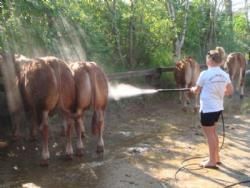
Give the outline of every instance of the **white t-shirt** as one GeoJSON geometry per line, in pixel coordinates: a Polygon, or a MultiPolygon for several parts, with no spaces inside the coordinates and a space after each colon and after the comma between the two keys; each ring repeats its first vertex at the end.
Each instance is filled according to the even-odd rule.
{"type": "Polygon", "coordinates": [[[223,103],[224,94],[225,88],[227,84],[231,83],[231,81],[229,75],[219,67],[211,67],[206,70],[201,72],[196,84],[201,87],[202,87],[200,97],[200,113],[201,111],[204,113],[211,112],[215,112],[219,111],[224,110],[223,103]]]}

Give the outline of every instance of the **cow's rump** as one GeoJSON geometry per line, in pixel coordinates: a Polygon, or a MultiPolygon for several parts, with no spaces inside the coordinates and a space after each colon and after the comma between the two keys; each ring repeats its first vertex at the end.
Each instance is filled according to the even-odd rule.
{"type": "Polygon", "coordinates": [[[246,66],[247,62],[245,57],[242,53],[236,52],[232,53],[230,53],[227,57],[224,67],[228,72],[230,76],[230,78],[236,91],[239,91],[240,93],[240,97],[243,98],[244,94],[245,77],[246,71],[246,66]]]}
{"type": "MultiPolygon", "coordinates": [[[[197,80],[200,73],[200,67],[198,63],[191,57],[187,57],[177,62],[176,63],[174,71],[174,76],[177,88],[189,88],[193,86],[195,86],[197,80]]],[[[183,109],[186,110],[187,106],[187,105],[190,101],[190,95],[192,94],[185,91],[180,91],[180,94],[179,99],[183,104],[183,109]]],[[[195,102],[195,110],[197,110],[198,105],[197,96],[194,97],[196,97],[195,102]]]]}

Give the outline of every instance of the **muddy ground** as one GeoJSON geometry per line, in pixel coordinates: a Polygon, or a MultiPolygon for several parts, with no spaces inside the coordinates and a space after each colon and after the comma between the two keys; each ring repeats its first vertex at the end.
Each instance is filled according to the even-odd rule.
{"type": "MultiPolygon", "coordinates": [[[[219,166],[219,170],[199,168],[199,163],[207,157],[207,146],[199,124],[198,114],[190,111],[183,112],[178,102],[176,93],[159,93],[153,95],[139,96],[118,101],[110,101],[105,118],[106,125],[104,138],[105,142],[105,152],[103,156],[99,156],[95,153],[96,145],[96,140],[90,133],[90,111],[86,115],[87,136],[84,141],[86,147],[84,156],[80,158],[75,156],[72,161],[65,161],[64,154],[65,137],[60,136],[60,123],[55,116],[51,121],[50,147],[51,157],[49,167],[39,167],[40,151],[40,142],[31,142],[24,138],[15,143],[10,143],[6,149],[0,151],[0,188],[16,187],[71,188],[145,188],[188,187],[193,188],[208,187],[224,187],[240,181],[250,180],[250,151],[249,147],[250,139],[250,97],[249,93],[242,102],[237,97],[232,99],[226,98],[224,115],[226,131],[225,142],[220,152],[223,165],[219,166]]],[[[218,131],[222,143],[222,124],[220,119],[218,131]]],[[[233,187],[249,187],[250,183],[244,183],[233,187]]],[[[75,145],[75,135],[73,139],[75,145]]]]}

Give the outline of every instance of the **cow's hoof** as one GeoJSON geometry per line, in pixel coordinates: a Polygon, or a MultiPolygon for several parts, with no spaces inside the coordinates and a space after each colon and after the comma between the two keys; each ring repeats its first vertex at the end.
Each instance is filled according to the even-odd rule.
{"type": "Polygon", "coordinates": [[[11,139],[14,143],[15,142],[21,139],[20,138],[19,136],[12,136],[11,139]]]}
{"type": "Polygon", "coordinates": [[[84,149],[77,149],[76,152],[76,156],[78,157],[82,157],[84,153],[84,149]]]}
{"type": "Polygon", "coordinates": [[[85,138],[86,137],[85,132],[81,132],[81,138],[85,138]]]}
{"type": "Polygon", "coordinates": [[[197,113],[199,110],[199,108],[195,107],[194,109],[194,113],[197,113]]]}
{"type": "Polygon", "coordinates": [[[240,99],[243,99],[244,97],[244,95],[240,95],[240,99]]]}
{"type": "Polygon", "coordinates": [[[13,134],[11,138],[11,140],[15,142],[16,141],[20,140],[21,139],[21,135],[19,134],[13,134]]]}
{"type": "Polygon", "coordinates": [[[73,155],[71,154],[66,154],[65,159],[67,161],[72,161],[73,159],[73,155]]]}
{"type": "Polygon", "coordinates": [[[183,112],[187,112],[187,107],[183,107],[182,110],[183,112]]]}
{"type": "Polygon", "coordinates": [[[32,135],[29,137],[29,141],[32,142],[34,142],[38,140],[38,138],[36,136],[32,135]]]}
{"type": "Polygon", "coordinates": [[[43,167],[48,167],[49,166],[49,162],[48,159],[44,159],[40,161],[40,166],[43,167]]]}
{"type": "Polygon", "coordinates": [[[8,145],[8,143],[4,141],[0,141],[0,149],[3,149],[7,147],[8,145]]]}
{"type": "Polygon", "coordinates": [[[63,128],[60,132],[60,136],[65,137],[66,137],[66,132],[63,128]]]}
{"type": "Polygon", "coordinates": [[[97,154],[101,154],[104,153],[104,146],[97,146],[96,152],[97,154]]]}

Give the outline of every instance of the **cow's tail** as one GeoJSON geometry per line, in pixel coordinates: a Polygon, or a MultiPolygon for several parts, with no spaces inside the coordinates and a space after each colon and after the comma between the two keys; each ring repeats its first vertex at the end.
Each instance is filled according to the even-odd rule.
{"type": "Polygon", "coordinates": [[[91,101],[93,108],[92,122],[91,123],[92,133],[93,135],[97,135],[97,132],[98,134],[100,127],[99,129],[100,123],[99,124],[100,115],[97,110],[96,101],[97,97],[96,90],[96,78],[95,73],[91,72],[89,72],[91,81],[92,93],[93,91],[92,97],[92,101],[91,101]]]}
{"type": "Polygon", "coordinates": [[[84,62],[85,64],[86,71],[88,72],[90,80],[92,93],[91,101],[91,105],[93,109],[93,112],[91,124],[92,134],[95,135],[98,133],[98,130],[100,114],[98,112],[96,104],[96,100],[97,96],[96,91],[96,73],[93,69],[97,68],[96,67],[95,63],[89,62],[84,62]]]}
{"type": "MultiPolygon", "coordinates": [[[[91,101],[93,109],[92,124],[91,122],[92,127],[92,131],[93,135],[99,134],[101,131],[102,127],[104,124],[104,119],[103,108],[102,104],[98,103],[98,97],[100,97],[100,91],[99,84],[97,80],[97,73],[102,74],[103,74],[103,73],[96,64],[91,62],[87,62],[87,70],[90,76],[91,85],[92,91],[92,101],[91,101]]],[[[105,78],[106,80],[105,76],[104,74],[104,80],[105,78]]]]}
{"type": "Polygon", "coordinates": [[[245,67],[246,65],[244,56],[241,54],[240,53],[237,57],[239,58],[237,60],[240,66],[238,82],[238,87],[240,88],[242,87],[245,74],[244,75],[245,70],[245,67]]]}
{"type": "Polygon", "coordinates": [[[242,76],[243,69],[244,68],[240,67],[240,71],[238,81],[238,87],[240,88],[242,84],[240,83],[242,83],[243,75],[242,76]]]}
{"type": "Polygon", "coordinates": [[[100,134],[102,130],[104,127],[104,115],[103,110],[94,110],[92,118],[91,126],[92,130],[92,134],[95,135],[100,134]]]}
{"type": "Polygon", "coordinates": [[[80,116],[81,118],[83,114],[82,110],[81,112],[76,112],[74,113],[67,109],[65,107],[63,102],[61,102],[60,107],[60,108],[65,115],[70,118],[75,119],[75,120],[80,118],[80,116]]]}

